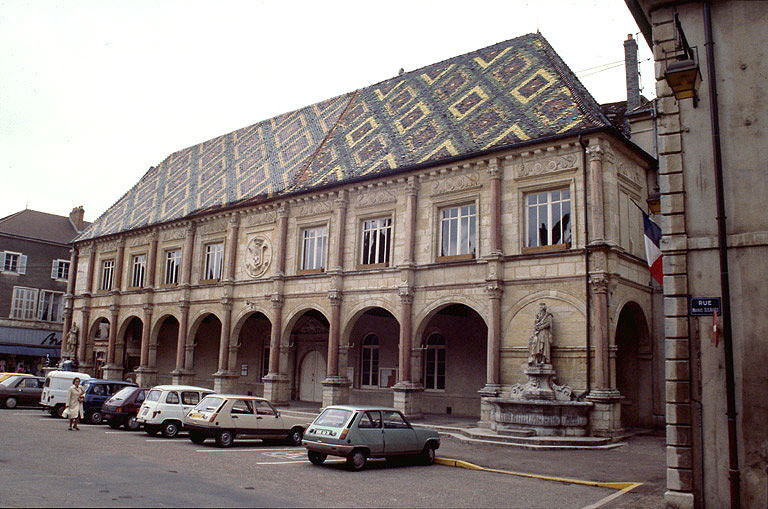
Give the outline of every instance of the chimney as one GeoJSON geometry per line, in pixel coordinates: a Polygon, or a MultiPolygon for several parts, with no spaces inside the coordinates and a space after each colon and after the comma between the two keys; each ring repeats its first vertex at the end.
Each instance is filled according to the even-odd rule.
{"type": "Polygon", "coordinates": [[[631,111],[640,105],[639,75],[638,60],[638,47],[637,43],[633,38],[632,34],[628,34],[627,38],[624,42],[625,64],[627,99],[627,104],[626,111],[631,111]]]}
{"type": "Polygon", "coordinates": [[[82,232],[85,226],[84,221],[84,209],[82,205],[77,207],[73,208],[69,215],[69,219],[77,231],[78,232],[82,232]]]}

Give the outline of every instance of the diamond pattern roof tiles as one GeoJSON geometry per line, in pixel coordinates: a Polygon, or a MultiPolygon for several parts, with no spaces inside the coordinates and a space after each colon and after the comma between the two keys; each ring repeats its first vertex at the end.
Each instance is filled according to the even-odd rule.
{"type": "Polygon", "coordinates": [[[338,183],[373,177],[534,140],[611,126],[599,106],[541,35],[529,34],[394,77],[389,80],[284,114],[171,154],[91,225],[78,241],[178,219],[204,210],[283,195],[306,192],[338,183]]]}

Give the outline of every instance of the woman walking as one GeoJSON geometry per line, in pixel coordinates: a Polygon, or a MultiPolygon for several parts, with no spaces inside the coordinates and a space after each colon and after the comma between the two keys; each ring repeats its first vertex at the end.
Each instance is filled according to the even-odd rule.
{"type": "Polygon", "coordinates": [[[73,385],[68,389],[67,400],[63,416],[69,419],[69,430],[79,430],[78,425],[79,419],[82,418],[82,402],[84,398],[84,391],[80,384],[80,379],[76,377],[73,381],[73,385]]]}

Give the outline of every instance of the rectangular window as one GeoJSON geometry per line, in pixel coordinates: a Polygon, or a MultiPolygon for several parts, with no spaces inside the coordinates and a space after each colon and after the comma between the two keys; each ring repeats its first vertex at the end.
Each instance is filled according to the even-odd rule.
{"type": "Polygon", "coordinates": [[[269,343],[265,342],[263,346],[262,367],[262,374],[261,372],[262,377],[267,375],[269,372],[269,367],[270,347],[269,343]]]}
{"type": "Polygon", "coordinates": [[[131,287],[139,288],[144,286],[144,282],[147,258],[145,254],[133,256],[132,263],[132,268],[131,287]]]}
{"type": "Polygon", "coordinates": [[[45,321],[58,322],[62,322],[62,315],[63,307],[62,302],[64,293],[45,290],[40,290],[38,309],[37,315],[39,320],[45,321]]]}
{"type": "Polygon", "coordinates": [[[27,256],[16,252],[0,251],[0,269],[4,272],[8,272],[20,274],[25,274],[26,272],[27,256]]]}
{"type": "Polygon", "coordinates": [[[216,243],[214,244],[209,244],[205,246],[205,259],[203,279],[206,280],[217,280],[221,278],[223,263],[223,255],[224,243],[216,243]]]}
{"type": "Polygon", "coordinates": [[[383,264],[385,265],[389,263],[392,224],[392,219],[388,217],[376,219],[366,220],[363,223],[361,250],[361,265],[383,264]]]}
{"type": "Polygon", "coordinates": [[[165,261],[165,270],[164,285],[173,285],[178,284],[179,275],[179,271],[181,263],[181,250],[172,250],[166,252],[165,261]]]}
{"type": "Polygon", "coordinates": [[[68,279],[70,263],[68,260],[59,259],[55,259],[52,263],[51,278],[53,279],[66,281],[68,279]]]}
{"type": "Polygon", "coordinates": [[[302,270],[323,270],[326,266],[326,257],[328,230],[326,225],[303,230],[303,243],[302,266],[302,270]]]}
{"type": "Polygon", "coordinates": [[[446,208],[441,210],[441,224],[440,257],[463,255],[476,256],[476,244],[477,224],[476,205],[473,203],[465,205],[446,208]]]}
{"type": "Polygon", "coordinates": [[[38,296],[38,289],[21,287],[14,287],[12,301],[10,318],[13,318],[25,320],[34,320],[36,317],[36,308],[38,296]]]}
{"type": "Polygon", "coordinates": [[[527,228],[527,247],[536,247],[569,244],[571,240],[571,224],[570,220],[571,210],[570,191],[566,189],[555,190],[528,194],[526,200],[527,228]]]}
{"type": "Polygon", "coordinates": [[[111,290],[113,284],[114,264],[114,260],[104,260],[102,263],[102,267],[100,284],[99,289],[102,290],[111,290]]]}

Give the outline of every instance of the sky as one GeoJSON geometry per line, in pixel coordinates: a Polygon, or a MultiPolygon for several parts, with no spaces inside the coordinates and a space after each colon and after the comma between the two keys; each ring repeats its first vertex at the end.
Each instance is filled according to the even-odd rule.
{"type": "Polygon", "coordinates": [[[75,206],[84,205],[85,219],[93,222],[137,182],[146,171],[173,152],[257,122],[395,76],[400,68],[408,71],[499,42],[539,30],[600,103],[626,100],[623,42],[630,33],[638,40],[642,93],[649,98],[655,96],[652,55],[623,1],[617,0],[562,0],[366,1],[113,0],[0,0],[0,218],[27,208],[66,216],[75,206]]]}

